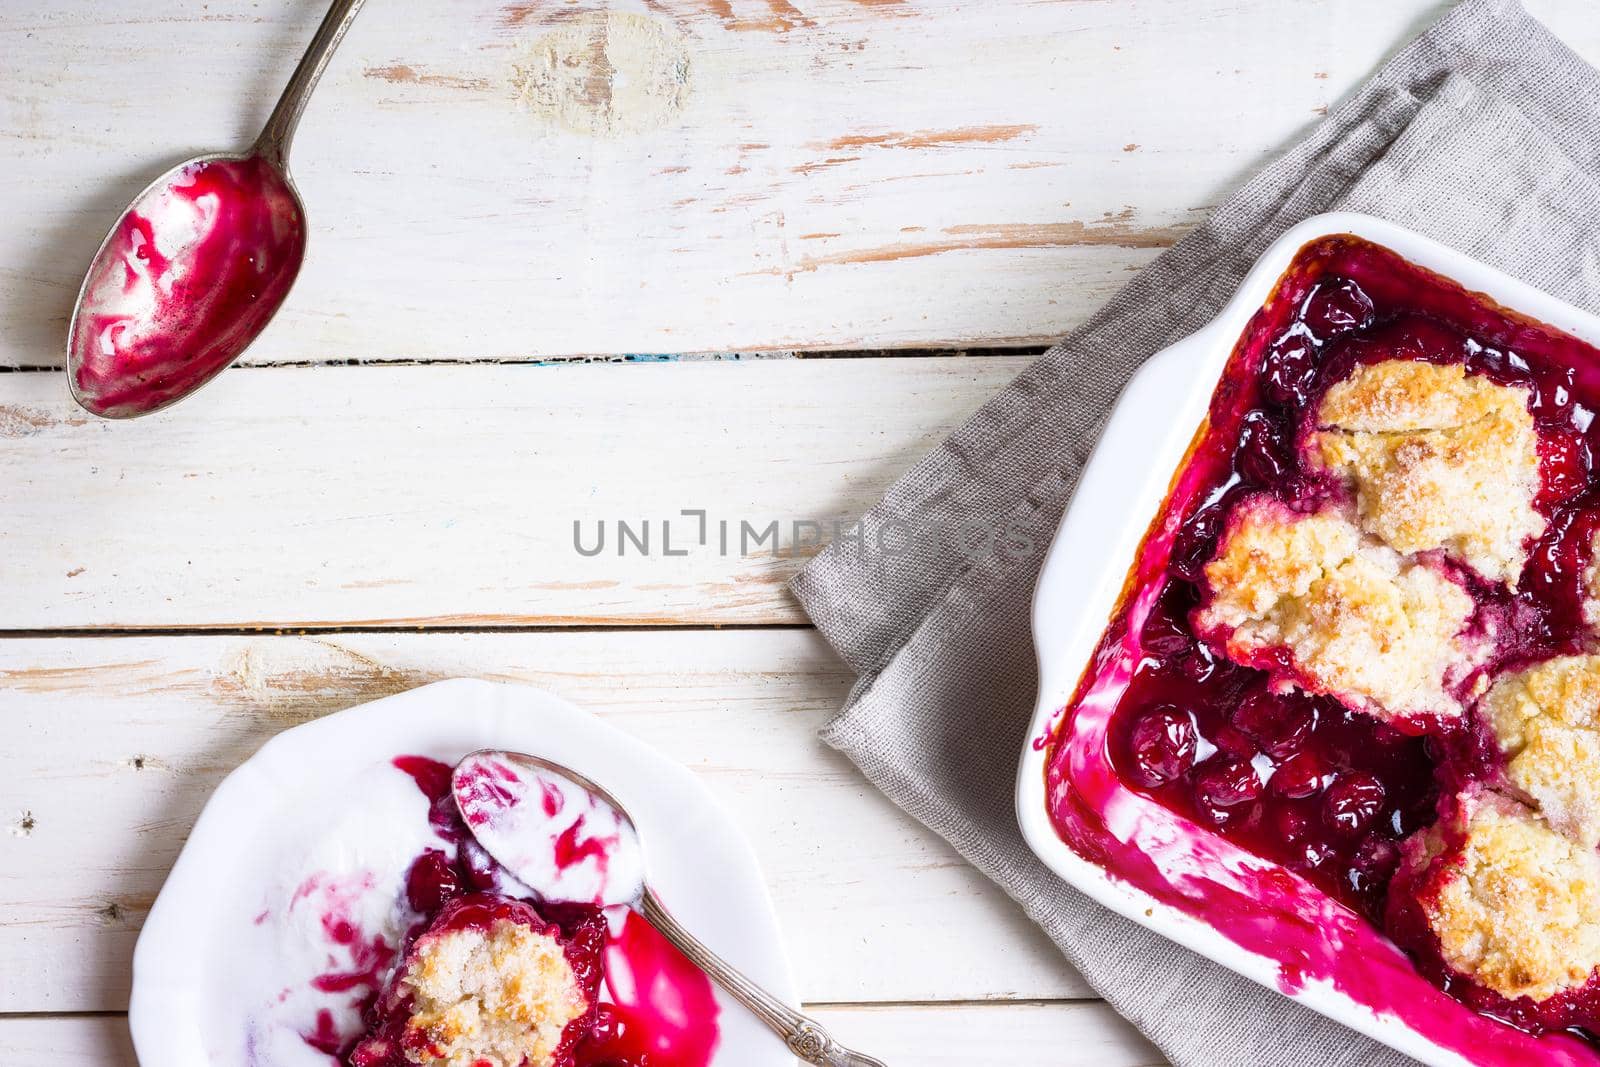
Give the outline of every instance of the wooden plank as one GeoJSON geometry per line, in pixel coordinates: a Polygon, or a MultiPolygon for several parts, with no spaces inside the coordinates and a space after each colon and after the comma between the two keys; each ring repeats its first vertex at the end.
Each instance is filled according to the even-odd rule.
{"type": "Polygon", "coordinates": [[[773,623],[805,621],[784,585],[813,551],[819,528],[858,517],[890,483],[1027,363],[1013,357],[666,364],[634,367],[378,367],[251,370],[224,377],[197,403],[128,424],[98,423],[72,408],[58,374],[0,374],[0,542],[5,543],[0,629],[83,627],[229,627],[773,623]],[[606,551],[588,558],[574,546],[574,522],[589,550],[606,523],[606,551]],[[697,543],[699,520],[683,510],[707,510],[705,544],[697,543]],[[637,546],[648,519],[649,555],[637,546]],[[760,540],[774,522],[783,538],[760,540]],[[618,537],[625,520],[636,540],[618,537]]]}
{"type": "Polygon", "coordinates": [[[92,1016],[0,1017],[0,1060],[14,1064],[51,1064],[57,1067],[140,1067],[135,1058],[126,1018],[120,1015],[92,1016]]]}
{"type": "Polygon", "coordinates": [[[121,1010],[126,1004],[129,958],[138,929],[203,802],[219,779],[270,736],[294,723],[442,677],[475,676],[537,684],[576,701],[693,769],[726,803],[756,848],[773,891],[805,999],[822,1002],[1083,997],[1089,990],[1021,911],[931,834],[898,811],[814,734],[845,700],[849,675],[813,631],[344,635],[326,638],[217,636],[0,640],[0,647],[0,780],[0,959],[27,982],[0,982],[0,1012],[121,1010]]]}
{"type": "MultiPolygon", "coordinates": [[[[251,360],[522,358],[567,354],[1045,342],[1067,331],[1403,42],[1447,6],[1442,0],[1369,0],[1301,5],[1285,19],[1281,0],[1072,2],[1068,0],[628,0],[537,3],[458,0],[359,20],[309,111],[296,148],[295,170],[315,231],[300,287],[251,360]]],[[[123,204],[163,168],[197,151],[247,144],[311,32],[319,4],[260,5],[251,0],[13,0],[0,8],[0,132],[9,160],[0,177],[0,365],[57,365],[68,311],[88,258],[123,204]]],[[[1585,55],[1600,55],[1600,29],[1587,0],[1531,0],[1585,55]]]]}
{"type": "Polygon", "coordinates": [[[840,1040],[867,1051],[897,1067],[1130,1067],[1163,1067],[1167,1060],[1127,1022],[1102,1001],[1024,1004],[974,1003],[939,1005],[852,1005],[817,1009],[818,1016],[840,1040]]]}
{"type": "MultiPolygon", "coordinates": [[[[977,1063],[1019,1067],[1162,1067],[1166,1060],[1102,1002],[1018,1004],[827,1006],[813,1010],[833,1033],[900,1067],[970,1067],[977,1063]]],[[[0,1017],[0,1059],[17,1064],[49,1063],[56,1067],[136,1067],[124,1016],[0,1017]]]]}

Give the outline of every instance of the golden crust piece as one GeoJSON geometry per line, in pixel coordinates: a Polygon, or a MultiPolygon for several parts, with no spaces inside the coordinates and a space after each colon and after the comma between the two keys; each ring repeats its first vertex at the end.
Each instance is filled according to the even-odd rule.
{"type": "Polygon", "coordinates": [[[519,923],[499,919],[488,932],[473,927],[424,936],[415,947],[415,956],[400,979],[401,987],[413,997],[408,1032],[418,1036],[405,1042],[408,1060],[430,1067],[550,1067],[566,1026],[588,1010],[584,993],[558,940],[519,923]]]}
{"type": "Polygon", "coordinates": [[[1328,390],[1317,411],[1318,427],[1310,439],[1314,459],[1353,482],[1362,528],[1404,554],[1441,549],[1493,580],[1515,581],[1527,558],[1527,544],[1544,531],[1545,521],[1532,507],[1540,484],[1537,439],[1525,389],[1496,384],[1486,377],[1467,374],[1463,366],[1393,360],[1360,366],[1328,390]]]}
{"type": "MultiPolygon", "coordinates": [[[[1468,813],[1464,827],[1458,822],[1453,832],[1466,834],[1458,849],[1443,859],[1448,868],[1438,883],[1426,878],[1422,884],[1438,886],[1423,908],[1446,964],[1503,997],[1543,1000],[1563,990],[1584,984],[1600,962],[1600,856],[1553,831],[1530,810],[1506,799],[1488,795],[1463,802],[1468,813]]],[[[1423,846],[1414,859],[1419,866],[1430,863],[1447,848],[1444,829],[1436,827],[1424,832],[1423,846]]]]}
{"type": "Polygon", "coordinates": [[[1219,637],[1231,657],[1248,663],[1275,647],[1289,650],[1307,688],[1329,693],[1382,718],[1459,715],[1461,707],[1446,686],[1473,661],[1474,644],[1462,634],[1475,608],[1471,597],[1451,579],[1361,535],[1354,523],[1333,509],[1300,515],[1272,497],[1256,496],[1239,503],[1214,558],[1204,570],[1211,597],[1195,618],[1198,630],[1219,637]]]}
{"type": "Polygon", "coordinates": [[[1591,629],[1600,631],[1600,528],[1591,537],[1589,560],[1585,567],[1582,609],[1585,621],[1591,629]]]}
{"type": "Polygon", "coordinates": [[[1479,710],[1508,759],[1507,774],[1510,783],[1536,803],[1551,826],[1591,850],[1600,845],[1600,655],[1559,657],[1498,679],[1480,703],[1479,710]]]}

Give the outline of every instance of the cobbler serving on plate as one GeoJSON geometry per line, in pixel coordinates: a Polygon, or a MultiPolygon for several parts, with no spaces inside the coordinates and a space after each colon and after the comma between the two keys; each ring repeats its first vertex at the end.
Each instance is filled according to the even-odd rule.
{"type": "MultiPolygon", "coordinates": [[[[718,1043],[717,1008],[709,981],[636,913],[626,908],[541,899],[496,862],[474,839],[451,797],[451,766],[428,758],[402,755],[392,769],[409,777],[428,800],[427,819],[437,846],[427,848],[406,867],[399,913],[408,920],[398,941],[360,929],[337,904],[324,912],[320,926],[328,940],[346,950],[354,966],[322,974],[312,984],[331,997],[354,1001],[363,1030],[353,1034],[338,1027],[332,1008],[321,1010],[315,1032],[303,1035],[306,1043],[346,1067],[708,1067],[718,1043]]],[[[572,848],[587,857],[601,844],[595,839],[573,837],[572,848]]],[[[302,888],[296,899],[311,899],[314,890],[302,888]]],[[[338,902],[338,891],[315,898],[338,902]]]]}
{"type": "MultiPolygon", "coordinates": [[[[1404,948],[1422,974],[1470,1009],[1534,1035],[1556,1033],[1600,1043],[1600,509],[1600,480],[1591,476],[1591,449],[1600,443],[1600,352],[1353,236],[1338,234],[1304,247],[1235,348],[1198,435],[1143,546],[1101,648],[1050,742],[1046,795],[1065,841],[1148,889],[1150,856],[1109,857],[1116,834],[1085,829],[1137,822],[1137,811],[1096,798],[1092,748],[1101,751],[1115,785],[1309,882],[1404,948]]],[[[1158,883],[1172,895],[1199,899],[1169,869],[1158,883]]]]}
{"type": "Polygon", "coordinates": [[[591,1027],[596,1012],[605,926],[597,911],[573,917],[567,928],[547,920],[528,902],[481,892],[451,898],[413,941],[372,1010],[373,1029],[350,1054],[352,1067],[406,1067],[411,1064],[439,1064],[454,1067],[550,1067],[571,1062],[572,1049],[591,1027]]]}

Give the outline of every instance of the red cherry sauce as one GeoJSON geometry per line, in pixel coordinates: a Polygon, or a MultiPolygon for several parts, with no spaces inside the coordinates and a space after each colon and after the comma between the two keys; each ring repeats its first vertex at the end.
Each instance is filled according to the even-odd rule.
{"type": "Polygon", "coordinates": [[[182,397],[235,359],[282,304],[300,268],[305,248],[304,218],[296,196],[282,175],[266,161],[253,159],[204,161],[181,168],[166,185],[147,192],[120,222],[92,264],[69,341],[76,367],[74,386],[79,399],[93,412],[113,418],[143,413],[182,397]]]}
{"type": "MultiPolygon", "coordinates": [[[[400,946],[405,954],[424,933],[472,928],[488,929],[501,920],[523,923],[558,939],[593,1008],[567,1026],[554,1061],[557,1067],[708,1067],[719,1040],[718,1007],[710,981],[637,914],[619,908],[616,915],[591,905],[544,902],[507,895],[510,879],[476,843],[457,812],[451,793],[451,766],[424,757],[402,756],[393,761],[396,768],[410,776],[429,801],[429,822],[451,849],[428,849],[413,861],[406,878],[407,903],[420,917],[400,946]]],[[[356,1039],[336,1033],[331,1017],[319,1018],[317,1028],[304,1036],[307,1043],[350,1067],[412,1067],[401,1039],[410,1010],[406,1000],[380,996],[397,951],[382,944],[361,958],[372,964],[364,970],[316,979],[318,989],[363,987],[367,1032],[356,1039]]],[[[360,944],[360,932],[351,927],[349,940],[360,944]]],[[[339,914],[327,922],[352,926],[339,914]]]]}
{"type": "MultiPolygon", "coordinates": [[[[1247,666],[1230,662],[1191,626],[1202,575],[1236,502],[1248,493],[1270,493],[1299,511],[1348,498],[1348,489],[1304,462],[1300,445],[1322,393],[1359,363],[1398,358],[1462,364],[1501,383],[1527,387],[1540,438],[1542,489],[1535,504],[1549,522],[1515,588],[1497,586],[1452,566],[1478,607],[1473,626],[1496,639],[1490,662],[1459,684],[1463,697],[1482,677],[1580,647],[1584,638],[1581,585],[1599,500],[1590,466],[1600,439],[1600,352],[1575,338],[1519,315],[1362,239],[1339,234],[1303,247],[1240,339],[1213,394],[1209,414],[1140,548],[1121,602],[1047,749],[1046,790],[1053,823],[1070,848],[1119,879],[1210,925],[1246,950],[1277,961],[1284,992],[1321,982],[1488,1067],[1526,1064],[1600,1064],[1600,1052],[1585,1032],[1563,1033],[1574,1017],[1508,1009],[1444,968],[1435,946],[1404,923],[1390,928],[1415,956],[1403,954],[1383,932],[1401,840],[1438,819],[1441,805],[1472,783],[1494,780],[1501,762],[1473,714],[1445,726],[1415,720],[1388,726],[1327,696],[1274,692],[1296,676],[1290,656],[1269,656],[1247,666]]],[[[1594,981],[1566,997],[1600,1020],[1600,988],[1594,981]]]]}
{"type": "Polygon", "coordinates": [[[704,1067],[711,1061],[719,1040],[718,1006],[711,986],[703,974],[637,913],[627,910],[620,933],[614,933],[605,954],[605,982],[611,1001],[602,1003],[590,1037],[579,1050],[579,1067],[704,1067]]]}
{"type": "MultiPolygon", "coordinates": [[[[353,901],[373,887],[370,873],[345,880],[318,874],[310,877],[297,888],[289,907],[307,906],[316,909],[332,969],[314,978],[311,985],[321,993],[351,998],[366,1012],[395,959],[396,947],[379,934],[366,934],[354,916],[353,901]]],[[[310,1046],[335,1057],[348,1043],[348,1035],[340,1034],[331,1009],[319,1011],[313,1031],[302,1036],[310,1046]]]]}
{"type": "Polygon", "coordinates": [[[617,840],[615,836],[588,836],[583,833],[584,819],[581,817],[559,835],[555,843],[555,861],[557,868],[563,870],[577,865],[592,858],[605,869],[617,840]]]}

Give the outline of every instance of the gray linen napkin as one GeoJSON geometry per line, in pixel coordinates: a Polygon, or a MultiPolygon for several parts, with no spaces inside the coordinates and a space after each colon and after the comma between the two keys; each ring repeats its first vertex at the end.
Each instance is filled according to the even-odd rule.
{"type": "Polygon", "coordinates": [[[1038,565],[1110,405],[1139,362],[1207,322],[1232,293],[1253,260],[1290,224],[1325,209],[1350,209],[1380,215],[1439,239],[1569,301],[1600,312],[1600,76],[1511,0],[1467,0],[1391,61],[1302,141],[1223,204],[1211,219],[1158,259],[1086,325],[1041,358],[897,483],[861,522],[868,546],[882,532],[897,546],[908,523],[941,528],[1021,528],[1038,548],[1025,560],[997,553],[973,560],[940,538],[920,538],[909,552],[864,554],[842,541],[828,548],[795,580],[794,590],[819,629],[860,676],[846,708],[822,734],[903,808],[939,833],[1016,899],[1106,999],[1183,1067],[1307,1067],[1311,1065],[1401,1065],[1408,1060],[1101,909],[1048,872],[1022,843],[1012,809],[1014,774],[1034,696],[1035,664],[1027,614],[1038,565]]]}

